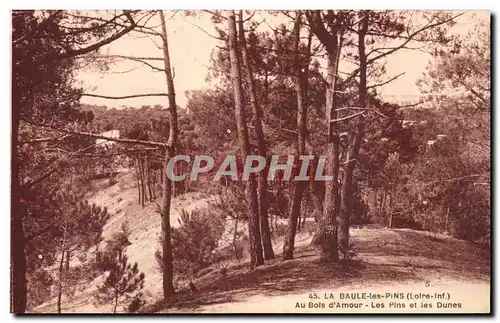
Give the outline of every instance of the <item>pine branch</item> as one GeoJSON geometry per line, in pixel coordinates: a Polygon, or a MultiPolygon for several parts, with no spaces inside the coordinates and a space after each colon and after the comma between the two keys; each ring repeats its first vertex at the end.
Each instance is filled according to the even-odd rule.
{"type": "Polygon", "coordinates": [[[56,141],[60,141],[72,136],[68,134],[61,137],[56,138],[52,137],[38,138],[20,142],[18,143],[19,145],[28,144],[40,143],[45,142],[56,141]]]}
{"type": "Polygon", "coordinates": [[[73,153],[69,151],[65,150],[61,148],[48,148],[44,150],[47,151],[57,151],[65,153],[72,154],[76,157],[107,157],[123,155],[134,153],[157,151],[159,149],[156,147],[154,148],[147,148],[139,149],[125,150],[120,152],[112,153],[108,153],[106,152],[102,153],[96,152],[98,153],[73,153]]]}
{"type": "Polygon", "coordinates": [[[35,126],[48,129],[67,134],[85,136],[97,139],[103,139],[109,141],[111,141],[128,144],[139,144],[152,147],[163,147],[161,148],[169,147],[166,143],[150,141],[140,140],[136,139],[118,138],[112,138],[97,134],[86,132],[74,131],[56,128],[52,126],[37,123],[29,122],[23,119],[23,121],[35,126]]]}
{"type": "Polygon", "coordinates": [[[200,30],[207,35],[212,38],[215,39],[223,41],[227,41],[226,40],[220,37],[215,36],[211,34],[199,26],[189,21],[184,17],[182,18],[189,24],[195,27],[200,30]]]}
{"type": "Polygon", "coordinates": [[[340,118],[330,120],[329,122],[331,123],[335,123],[345,121],[356,117],[361,115],[365,113],[367,111],[362,111],[357,113],[356,113],[352,115],[340,118]]]}
{"type": "Polygon", "coordinates": [[[426,186],[438,183],[445,182],[452,182],[470,178],[472,178],[484,176],[488,176],[491,174],[489,173],[485,173],[481,174],[475,174],[458,177],[446,179],[442,179],[429,182],[423,184],[422,186],[426,186]]]}
{"type": "Polygon", "coordinates": [[[400,108],[404,108],[413,107],[423,104],[423,101],[420,101],[418,102],[405,105],[402,105],[398,107],[400,108]]]}
{"type": "MultiPolygon", "coordinates": [[[[143,57],[139,56],[119,55],[99,55],[98,58],[124,58],[134,60],[148,60],[159,61],[163,61],[163,58],[161,57],[143,57]]],[[[96,58],[93,56],[87,56],[82,58],[92,58],[90,59],[96,58]]]]}
{"type": "Polygon", "coordinates": [[[26,236],[25,241],[28,242],[46,233],[51,230],[54,226],[59,223],[59,220],[57,220],[41,229],[37,230],[38,231],[33,232],[26,236]]]}
{"type": "Polygon", "coordinates": [[[121,31],[107,38],[86,47],[75,50],[71,50],[66,52],[62,54],[59,54],[53,57],[53,58],[61,60],[63,59],[75,57],[89,53],[100,48],[105,45],[109,44],[125,35],[131,31],[136,27],[136,24],[130,13],[128,10],[124,10],[124,13],[127,17],[130,22],[130,26],[125,28],[121,31]]]}
{"type": "MultiPolygon", "coordinates": [[[[406,47],[407,44],[414,40],[420,34],[426,30],[445,24],[459,17],[465,13],[460,13],[450,18],[430,24],[430,23],[417,30],[408,36],[404,42],[397,46],[391,49],[372,58],[367,60],[366,65],[369,65],[376,61],[389,55],[401,49],[406,47]]],[[[360,72],[360,68],[356,68],[344,81],[343,84],[347,84],[360,72]]]]}
{"type": "Polygon", "coordinates": [[[367,85],[367,89],[369,89],[379,87],[387,84],[395,80],[401,76],[405,74],[405,72],[403,72],[393,77],[388,80],[381,83],[376,84],[368,86],[367,85]]]}
{"type": "Polygon", "coordinates": [[[146,61],[149,60],[156,60],[161,61],[164,59],[157,57],[137,57],[125,55],[101,55],[97,57],[100,58],[120,58],[127,59],[133,61],[139,62],[149,67],[154,70],[162,72],[166,71],[165,70],[161,68],[159,68],[146,61]]]}
{"type": "Polygon", "coordinates": [[[221,19],[226,20],[227,20],[227,17],[223,17],[225,16],[219,14],[219,13],[209,10],[203,10],[203,12],[209,13],[221,19]]]}
{"type": "Polygon", "coordinates": [[[13,40],[13,44],[14,46],[18,44],[23,41],[28,41],[36,34],[38,30],[45,28],[44,24],[45,25],[49,23],[51,21],[52,17],[61,12],[61,10],[55,10],[51,12],[49,16],[38,25],[38,28],[34,28],[29,31],[29,32],[22,36],[17,39],[13,40]]]}
{"type": "Polygon", "coordinates": [[[99,98],[110,99],[117,100],[133,98],[142,97],[150,97],[163,96],[161,97],[167,96],[168,98],[168,93],[155,93],[143,94],[139,94],[124,96],[107,96],[95,94],[84,93],[82,96],[94,97],[99,98]]]}

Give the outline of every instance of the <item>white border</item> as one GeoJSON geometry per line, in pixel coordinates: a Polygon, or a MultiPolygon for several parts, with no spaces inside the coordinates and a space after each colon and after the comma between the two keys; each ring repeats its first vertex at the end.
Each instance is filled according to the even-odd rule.
{"type": "MultiPolygon", "coordinates": [[[[59,9],[64,8],[81,9],[138,8],[139,3],[142,9],[164,8],[169,9],[231,8],[239,8],[264,9],[304,9],[305,3],[308,9],[335,7],[339,9],[360,9],[364,8],[379,9],[419,9],[490,10],[494,13],[499,13],[499,2],[482,0],[468,1],[452,1],[440,2],[433,0],[421,0],[414,2],[409,2],[389,0],[369,1],[336,1],[332,2],[312,1],[303,2],[287,1],[276,2],[258,0],[242,2],[226,1],[219,0],[210,2],[187,0],[179,2],[163,1],[135,0],[109,1],[105,3],[101,1],[89,0],[76,4],[70,4],[66,1],[30,1],[2,2],[2,7],[7,4],[6,8],[2,12],[0,25],[2,38],[1,47],[1,74],[4,79],[1,89],[2,104],[0,110],[0,139],[0,150],[3,156],[0,160],[3,175],[0,182],[0,195],[2,210],[2,224],[0,228],[0,234],[2,238],[1,259],[4,259],[0,274],[1,281],[0,292],[1,290],[0,303],[3,307],[1,313],[2,322],[11,322],[16,318],[10,314],[10,284],[9,280],[10,252],[10,152],[10,131],[11,127],[10,114],[10,74],[10,9],[59,9]]],[[[349,322],[364,320],[364,317],[358,316],[337,318],[333,316],[327,317],[322,316],[321,319],[349,322]]],[[[140,317],[141,320],[152,322],[158,319],[174,322],[183,319],[178,317],[169,317],[155,318],[140,317]]],[[[265,323],[273,319],[291,319],[291,317],[275,317],[269,318],[253,318],[265,323]]],[[[495,213],[491,216],[497,218],[494,230],[497,234],[500,221],[495,213]]],[[[207,320],[219,321],[222,317],[203,317],[207,320]]],[[[111,317],[93,318],[105,321],[111,321],[111,317]]],[[[499,298],[494,296],[496,300],[495,309],[499,310],[499,298]]],[[[499,192],[495,190],[494,200],[499,201],[499,192]]],[[[498,33],[494,32],[494,42],[498,44],[498,33]]],[[[495,141],[496,152],[500,150],[500,143],[495,141]]],[[[70,321],[72,317],[63,317],[61,321],[70,321]]],[[[93,317],[83,318],[78,320],[91,321],[93,317]]],[[[495,93],[498,93],[498,82],[495,82],[495,93]]],[[[495,115],[494,126],[497,122],[499,111],[495,115]]],[[[244,317],[237,320],[246,321],[252,319],[244,317]]],[[[498,48],[493,60],[497,61],[498,48]]],[[[44,317],[49,320],[53,320],[53,317],[44,317]]],[[[378,317],[379,320],[385,320],[385,317],[378,317]]],[[[426,320],[434,320],[437,318],[426,318],[426,320]]],[[[301,321],[308,318],[297,318],[301,321]]],[[[404,320],[400,316],[397,320],[404,320]]],[[[495,251],[495,260],[498,255],[495,251]]],[[[44,319],[42,316],[36,319],[44,319]]],[[[236,319],[235,316],[228,319],[236,319]]]]}

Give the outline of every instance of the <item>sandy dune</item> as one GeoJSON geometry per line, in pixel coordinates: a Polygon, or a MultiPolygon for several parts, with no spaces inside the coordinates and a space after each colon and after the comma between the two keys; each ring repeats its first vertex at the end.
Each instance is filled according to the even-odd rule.
{"type": "MultiPolygon", "coordinates": [[[[157,248],[160,234],[160,221],[156,203],[149,202],[144,209],[138,205],[136,188],[132,185],[133,181],[132,174],[120,174],[119,183],[109,187],[103,182],[97,185],[97,192],[88,195],[90,201],[106,207],[114,215],[105,227],[104,234],[105,238],[120,230],[121,224],[127,220],[131,234],[130,239],[132,243],[126,250],[131,262],[138,262],[140,270],[146,274],[145,295],[149,305],[146,312],[187,312],[250,313],[281,312],[319,313],[326,312],[342,313],[349,312],[434,312],[438,311],[486,313],[490,310],[489,304],[490,272],[489,251],[470,243],[442,235],[410,230],[364,229],[350,229],[355,256],[350,262],[327,266],[320,261],[319,251],[309,246],[315,224],[311,221],[297,234],[295,260],[283,262],[280,258],[283,244],[283,237],[274,237],[274,247],[277,258],[250,272],[245,261],[227,266],[227,274],[222,275],[217,265],[195,281],[198,291],[194,294],[180,287],[174,300],[168,306],[162,301],[161,274],[157,269],[154,254],[157,248]],[[339,292],[380,294],[393,293],[449,293],[450,297],[445,303],[461,303],[452,307],[438,309],[437,299],[432,300],[432,307],[410,307],[411,300],[386,299],[378,300],[372,309],[372,300],[357,300],[341,301],[339,292]],[[330,294],[339,295],[334,299],[309,299],[311,292],[319,295],[330,294]],[[339,309],[329,303],[340,301],[339,309]],[[347,307],[358,303],[363,305],[352,308],[347,307]]],[[[111,312],[111,306],[96,307],[92,295],[97,281],[70,299],[63,298],[63,313],[102,313],[111,312]]],[[[189,193],[172,201],[171,224],[178,227],[179,212],[206,208],[210,199],[198,193],[189,193]]],[[[55,299],[36,308],[34,312],[56,312],[55,299]]]]}

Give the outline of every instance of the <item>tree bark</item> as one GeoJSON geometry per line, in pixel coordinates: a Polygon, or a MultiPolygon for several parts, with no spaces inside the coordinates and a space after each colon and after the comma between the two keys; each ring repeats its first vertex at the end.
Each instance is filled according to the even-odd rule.
{"type": "Polygon", "coordinates": [[[309,183],[309,194],[313,204],[315,211],[315,217],[314,215],[315,222],[319,222],[323,214],[323,201],[324,191],[320,191],[318,187],[318,183],[315,183],[313,177],[311,177],[311,179],[309,183]]]}
{"type": "Polygon", "coordinates": [[[11,228],[12,232],[11,243],[11,287],[12,299],[11,310],[15,313],[24,313],[26,309],[27,299],[26,265],[25,254],[25,235],[23,225],[23,215],[18,212],[14,212],[11,217],[11,228]]]}
{"type": "Polygon", "coordinates": [[[139,170],[140,169],[139,166],[140,160],[139,162],[139,158],[137,155],[135,165],[135,174],[138,191],[138,204],[140,205],[142,200],[141,189],[140,179],[139,170]]]}
{"type": "Polygon", "coordinates": [[[237,249],[237,243],[238,223],[239,217],[236,213],[234,217],[235,221],[234,231],[233,238],[233,247],[236,259],[239,260],[240,258],[240,256],[237,249]]]}
{"type": "Polygon", "coordinates": [[[384,216],[385,218],[386,208],[387,192],[387,188],[384,188],[384,189],[381,194],[380,214],[384,216]]]}
{"type": "Polygon", "coordinates": [[[63,235],[61,245],[61,258],[59,268],[58,294],[57,303],[57,309],[58,313],[61,313],[61,303],[62,295],[63,277],[64,269],[63,265],[64,265],[65,254],[67,246],[67,234],[68,234],[67,230],[68,228],[69,214],[66,214],[66,217],[64,227],[63,235]]]}
{"type": "Polygon", "coordinates": [[[115,297],[114,304],[113,313],[115,314],[117,309],[118,301],[118,295],[117,293],[115,297]]]}
{"type": "Polygon", "coordinates": [[[174,83],[171,68],[165,20],[163,12],[160,9],[159,13],[162,29],[162,43],[164,57],[165,73],[168,91],[168,96],[170,116],[170,127],[168,142],[169,147],[167,149],[164,164],[164,169],[163,173],[164,177],[163,192],[161,209],[162,245],[163,288],[164,300],[174,295],[173,276],[173,265],[171,235],[170,211],[172,192],[172,183],[168,175],[167,167],[169,160],[175,156],[175,151],[177,142],[178,130],[174,83]]]}
{"type": "Polygon", "coordinates": [[[290,215],[289,220],[287,233],[286,238],[284,243],[283,256],[283,260],[293,259],[293,256],[295,237],[298,225],[298,219],[300,215],[300,211],[302,198],[305,187],[304,183],[299,182],[294,185],[294,191],[290,215]]]}
{"type": "MultiPolygon", "coordinates": [[[[19,204],[15,205],[14,202],[11,207],[13,209],[11,215],[11,296],[11,311],[14,313],[24,313],[26,309],[27,299],[26,263],[25,254],[25,235],[23,223],[23,208],[20,203],[19,193],[19,188],[17,188],[17,192],[12,191],[12,199],[19,204]]],[[[19,180],[13,175],[12,182],[13,180],[12,187],[19,187],[18,182],[14,185],[14,181],[19,180]]],[[[12,173],[18,173],[15,169],[12,173]]]]}
{"type": "MultiPolygon", "coordinates": [[[[312,200],[315,211],[315,222],[319,222],[322,217],[324,212],[323,207],[325,191],[324,182],[318,182],[314,180],[314,176],[310,176],[309,185],[309,192],[311,200],[312,200]]],[[[312,165],[312,169],[316,169],[319,158],[316,156],[314,160],[312,165]]],[[[312,245],[317,245],[316,241],[313,241],[312,245]]],[[[319,237],[316,234],[315,237],[319,237]]]]}
{"type": "MultiPolygon", "coordinates": [[[[229,36],[228,43],[231,68],[231,81],[233,89],[235,109],[235,113],[240,149],[244,161],[250,153],[250,147],[248,133],[248,129],[246,123],[246,114],[243,105],[242,83],[240,70],[240,66],[237,48],[237,37],[235,15],[234,10],[230,10],[228,16],[228,22],[229,36]]],[[[260,231],[259,210],[255,176],[251,175],[246,183],[245,192],[249,217],[249,229],[250,251],[251,258],[250,267],[252,269],[264,263],[260,231]]]]}
{"type": "Polygon", "coordinates": [[[154,200],[154,197],[151,185],[151,172],[148,157],[147,159],[147,155],[145,158],[145,165],[146,181],[149,193],[149,200],[154,200]]]}
{"type": "Polygon", "coordinates": [[[390,228],[393,228],[394,226],[394,203],[396,202],[397,194],[397,187],[394,187],[392,190],[391,194],[390,215],[390,228]]]}
{"type": "Polygon", "coordinates": [[[393,200],[394,192],[392,192],[390,196],[389,213],[389,219],[388,228],[393,228],[393,200]]]}
{"type": "MultiPolygon", "coordinates": [[[[353,142],[350,146],[347,154],[346,163],[344,167],[343,178],[341,193],[341,204],[339,222],[339,246],[341,251],[345,257],[349,249],[349,220],[352,210],[353,178],[353,174],[358,157],[362,141],[364,136],[365,120],[363,115],[359,115],[353,142]]],[[[358,35],[358,49],[360,65],[359,100],[359,109],[366,109],[367,85],[367,60],[365,50],[365,38],[368,28],[368,16],[366,13],[362,20],[360,29],[358,35]]]]}
{"type": "MultiPolygon", "coordinates": [[[[265,158],[267,157],[267,151],[265,137],[262,126],[262,111],[257,99],[256,91],[252,68],[248,55],[243,22],[243,18],[242,9],[239,12],[239,33],[243,63],[246,73],[246,81],[251,105],[253,112],[253,123],[257,140],[258,150],[259,155],[265,158]]],[[[268,185],[265,171],[260,171],[258,177],[257,189],[260,223],[260,230],[265,260],[269,260],[275,257],[272,245],[268,214],[268,197],[267,195],[268,185]]]]}
{"type": "Polygon", "coordinates": [[[62,250],[60,263],[58,272],[59,276],[58,288],[57,303],[57,313],[61,313],[61,308],[62,292],[62,288],[63,272],[63,268],[65,251],[63,250],[62,250]]]}
{"type": "Polygon", "coordinates": [[[71,251],[68,250],[66,253],[65,268],[66,273],[68,270],[69,272],[69,266],[71,255],[71,251]]]}
{"type": "MultiPolygon", "coordinates": [[[[26,311],[27,299],[26,262],[25,249],[26,244],[24,226],[24,218],[26,211],[22,204],[22,190],[27,187],[21,184],[19,173],[19,155],[17,148],[19,145],[19,134],[20,112],[24,109],[21,99],[26,93],[19,93],[18,87],[13,85],[12,88],[12,147],[11,170],[11,233],[11,311],[15,313],[23,313],[26,311]]],[[[71,58],[91,52],[120,38],[133,30],[137,26],[129,11],[125,13],[131,25],[125,27],[120,31],[107,38],[102,39],[91,45],[75,50],[71,50],[60,53],[54,53],[46,58],[52,60],[61,60],[71,58]]],[[[13,40],[15,43],[23,40],[30,40],[24,36],[19,39],[13,40]]],[[[13,69],[16,69],[14,62],[13,69]]]]}
{"type": "Polygon", "coordinates": [[[326,48],[328,55],[327,59],[328,67],[328,73],[326,91],[325,115],[327,123],[327,141],[325,171],[325,176],[332,176],[331,180],[325,181],[325,193],[323,209],[323,215],[319,223],[318,230],[315,237],[313,238],[313,242],[318,243],[322,246],[322,259],[330,263],[338,261],[337,219],[337,215],[339,207],[338,181],[339,177],[339,136],[335,122],[329,121],[337,118],[336,101],[336,97],[335,92],[337,88],[338,72],[338,66],[342,44],[341,43],[341,33],[338,26],[333,26],[330,32],[326,30],[320,11],[307,12],[308,19],[311,29],[326,48]]]}
{"type": "MultiPolygon", "coordinates": [[[[307,82],[307,79],[303,81],[302,66],[300,58],[299,46],[300,42],[301,16],[301,11],[297,11],[296,14],[293,33],[294,37],[295,73],[295,87],[298,111],[297,114],[298,140],[298,144],[296,152],[297,156],[303,155],[305,152],[305,145],[307,133],[307,107],[304,102],[305,96],[303,84],[307,82]]],[[[301,211],[301,204],[303,195],[307,182],[303,181],[294,182],[294,191],[290,216],[289,221],[287,234],[284,245],[283,256],[283,260],[293,259],[294,244],[298,223],[301,211]]],[[[305,68],[308,69],[308,64],[305,64],[305,68]]]]}
{"type": "Polygon", "coordinates": [[[139,159],[139,168],[140,182],[142,194],[141,199],[141,204],[143,208],[145,205],[146,196],[147,192],[145,187],[144,172],[144,165],[143,160],[140,156],[139,159]]]}
{"type": "Polygon", "coordinates": [[[148,179],[150,187],[150,190],[152,194],[152,199],[155,200],[156,200],[156,179],[155,181],[156,177],[155,171],[156,170],[152,169],[147,168],[149,169],[148,174],[148,179]]]}
{"type": "MultiPolygon", "coordinates": [[[[323,216],[319,226],[319,233],[322,238],[320,240],[322,247],[322,258],[329,262],[336,262],[338,258],[337,231],[337,213],[339,204],[338,191],[339,167],[339,136],[335,124],[328,122],[328,138],[326,154],[325,173],[326,176],[332,176],[331,180],[325,182],[325,197],[323,203],[323,216]]],[[[330,54],[328,64],[328,74],[329,88],[327,89],[326,108],[326,116],[327,120],[335,119],[337,115],[335,97],[337,66],[337,56],[330,54]]]]}
{"type": "Polygon", "coordinates": [[[19,144],[19,140],[18,136],[19,132],[20,112],[21,107],[20,102],[20,93],[16,93],[16,89],[14,86],[12,97],[13,103],[12,116],[13,120],[12,129],[12,142],[13,146],[11,164],[12,173],[11,184],[11,312],[18,313],[24,313],[26,309],[27,299],[26,265],[25,252],[24,214],[26,213],[21,201],[22,195],[19,174],[19,157],[17,148],[19,144]]]}
{"type": "Polygon", "coordinates": [[[305,220],[304,215],[304,214],[299,213],[297,224],[297,232],[300,232],[301,226],[305,220]]]}

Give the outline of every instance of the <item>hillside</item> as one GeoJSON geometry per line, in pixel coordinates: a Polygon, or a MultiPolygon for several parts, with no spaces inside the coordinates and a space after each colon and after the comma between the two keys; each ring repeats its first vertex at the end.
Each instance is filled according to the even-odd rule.
{"type": "MultiPolygon", "coordinates": [[[[452,302],[461,302],[462,308],[451,310],[457,312],[489,312],[489,288],[489,270],[488,251],[467,242],[440,235],[410,230],[364,229],[350,229],[356,257],[347,263],[328,268],[320,261],[318,251],[308,246],[310,238],[303,239],[305,234],[299,234],[298,251],[294,260],[283,262],[278,259],[252,271],[242,266],[229,267],[226,277],[219,271],[215,271],[201,278],[196,282],[199,287],[198,293],[181,292],[176,302],[167,306],[161,302],[150,310],[159,312],[230,312],[234,313],[297,312],[325,312],[346,313],[370,310],[365,307],[329,310],[318,308],[295,309],[296,302],[311,302],[310,293],[317,293],[321,297],[326,293],[408,293],[450,293],[452,302]],[[470,290],[474,290],[474,299],[470,297],[470,290]]],[[[387,308],[389,312],[408,312],[409,309],[387,308]]],[[[419,312],[424,311],[431,312],[436,309],[419,309],[409,311],[419,312]]]]}
{"type": "MultiPolygon", "coordinates": [[[[148,311],[159,312],[267,312],[292,312],[296,302],[309,302],[308,295],[313,292],[321,294],[341,291],[352,292],[363,291],[374,292],[445,291],[451,293],[453,299],[462,299],[465,309],[474,312],[486,312],[490,308],[483,308],[489,298],[489,251],[471,243],[442,235],[404,229],[350,229],[355,256],[349,261],[330,268],[320,262],[319,251],[309,246],[315,226],[315,222],[307,222],[305,227],[296,236],[296,259],[284,262],[280,259],[283,244],[282,237],[274,237],[273,245],[278,258],[250,272],[245,261],[224,265],[225,269],[218,265],[204,271],[204,275],[193,280],[198,289],[194,294],[184,286],[179,286],[176,298],[170,305],[162,303],[161,275],[157,268],[154,254],[157,247],[160,234],[160,223],[156,204],[150,201],[144,209],[136,203],[137,195],[131,171],[119,175],[117,184],[109,187],[106,180],[94,183],[92,192],[86,196],[90,201],[107,207],[113,216],[104,228],[105,240],[120,229],[122,223],[127,221],[131,232],[130,240],[132,244],[127,249],[127,254],[132,262],[138,261],[140,271],[146,273],[145,295],[149,304],[148,311]],[[467,294],[473,288],[475,292],[474,302],[468,301],[467,294]]],[[[63,298],[62,313],[110,312],[109,308],[94,306],[91,293],[95,288],[95,283],[69,300],[63,298]]],[[[210,198],[199,193],[189,193],[172,200],[171,225],[178,226],[179,211],[207,208],[210,198]]],[[[35,308],[35,312],[56,312],[54,300],[35,308]]],[[[326,310],[305,308],[297,310],[303,312],[326,310]]]]}
{"type": "MultiPolygon", "coordinates": [[[[161,298],[161,275],[157,268],[154,254],[159,245],[159,239],[161,231],[159,213],[157,213],[157,206],[154,202],[150,202],[143,209],[137,202],[137,189],[134,183],[133,172],[125,172],[118,175],[118,183],[110,187],[107,179],[96,181],[92,184],[92,190],[85,196],[90,202],[102,206],[107,207],[109,212],[113,215],[104,228],[103,235],[104,240],[109,239],[113,234],[121,230],[122,223],[127,222],[131,233],[129,238],[131,245],[127,247],[127,255],[132,263],[138,262],[139,270],[145,273],[147,278],[145,284],[146,298],[150,300],[161,298]]],[[[172,201],[171,223],[174,228],[179,225],[177,220],[181,210],[189,211],[206,208],[209,199],[197,193],[188,193],[172,201]]],[[[81,294],[74,297],[69,303],[63,304],[62,312],[84,312],[107,311],[107,309],[95,306],[90,293],[95,290],[95,283],[81,294]]],[[[55,305],[53,301],[35,308],[35,312],[55,312],[55,305]]]]}

